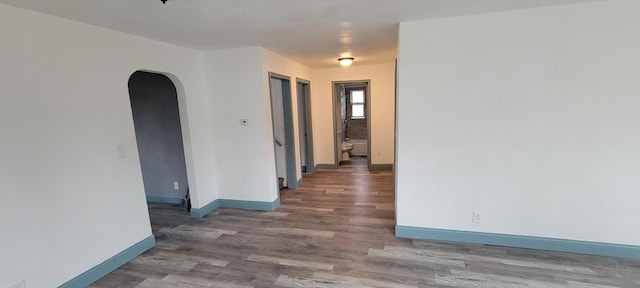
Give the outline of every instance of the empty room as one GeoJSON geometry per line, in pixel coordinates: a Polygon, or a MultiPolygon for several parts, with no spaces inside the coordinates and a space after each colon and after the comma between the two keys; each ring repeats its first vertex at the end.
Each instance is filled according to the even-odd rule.
{"type": "Polygon", "coordinates": [[[0,0],[0,193],[0,288],[103,287],[531,287],[620,288],[640,287],[640,177],[637,172],[640,165],[640,1],[633,0],[267,0],[0,0]]]}

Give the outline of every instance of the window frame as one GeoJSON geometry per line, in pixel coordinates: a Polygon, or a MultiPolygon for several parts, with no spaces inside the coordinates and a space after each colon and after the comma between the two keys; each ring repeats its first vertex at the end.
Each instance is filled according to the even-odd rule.
{"type": "Polygon", "coordinates": [[[364,89],[354,89],[349,91],[349,104],[351,107],[351,117],[349,117],[353,120],[362,120],[366,119],[366,90],[364,89]],[[360,102],[354,102],[353,99],[353,93],[356,92],[362,92],[362,101],[360,102]],[[362,116],[354,116],[353,112],[354,110],[354,106],[361,106],[362,108],[362,112],[363,112],[362,116]]]}

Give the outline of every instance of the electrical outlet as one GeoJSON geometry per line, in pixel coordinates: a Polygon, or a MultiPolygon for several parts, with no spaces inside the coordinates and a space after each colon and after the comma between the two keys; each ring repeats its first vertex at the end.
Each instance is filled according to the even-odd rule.
{"type": "Polygon", "coordinates": [[[17,282],[7,287],[8,288],[26,288],[26,284],[24,280],[17,282]]]}
{"type": "Polygon", "coordinates": [[[472,217],[472,223],[476,224],[480,224],[481,222],[481,214],[479,212],[475,212],[474,210],[472,217]]]}
{"type": "Polygon", "coordinates": [[[179,190],[179,183],[177,182],[173,182],[174,191],[175,190],[179,190]]]}

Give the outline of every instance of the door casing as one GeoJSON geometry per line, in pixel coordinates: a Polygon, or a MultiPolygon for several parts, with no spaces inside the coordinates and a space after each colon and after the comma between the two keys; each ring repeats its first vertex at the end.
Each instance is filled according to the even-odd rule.
{"type": "Polygon", "coordinates": [[[315,166],[313,144],[312,122],[311,99],[311,82],[307,80],[300,78],[296,78],[296,84],[304,84],[303,98],[304,96],[304,107],[298,106],[299,114],[304,112],[305,123],[299,123],[300,126],[304,125],[306,132],[307,136],[301,135],[301,137],[306,137],[306,151],[300,151],[300,153],[306,153],[307,170],[306,173],[315,173],[315,166]]]}
{"type": "MultiPolygon", "coordinates": [[[[283,109],[285,137],[286,164],[287,186],[290,189],[297,189],[299,182],[297,178],[296,168],[297,166],[296,162],[295,145],[293,123],[293,109],[291,89],[291,81],[289,76],[278,74],[269,71],[268,76],[270,98],[274,97],[271,92],[271,78],[281,80],[282,84],[283,109]]],[[[275,124],[273,114],[274,110],[271,106],[272,118],[272,132],[275,137],[275,124]]],[[[276,148],[275,138],[274,139],[274,158],[276,155],[276,148]]],[[[278,187],[278,180],[276,177],[275,182],[276,187],[278,187]]]]}
{"type": "Polygon", "coordinates": [[[332,88],[333,94],[332,98],[333,106],[333,121],[334,127],[333,132],[334,152],[334,168],[337,168],[339,165],[339,158],[338,153],[341,153],[336,134],[339,124],[336,120],[339,115],[336,115],[337,111],[337,105],[339,105],[337,100],[338,96],[336,92],[336,86],[343,84],[365,84],[362,86],[366,86],[365,91],[365,116],[367,123],[368,134],[367,141],[367,151],[368,167],[370,170],[372,165],[371,162],[371,119],[371,79],[366,79],[364,80],[332,81],[332,88]]]}

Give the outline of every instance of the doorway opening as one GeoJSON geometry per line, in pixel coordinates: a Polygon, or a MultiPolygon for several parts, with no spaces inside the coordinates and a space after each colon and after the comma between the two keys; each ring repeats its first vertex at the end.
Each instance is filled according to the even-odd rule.
{"type": "Polygon", "coordinates": [[[367,165],[370,170],[371,166],[371,109],[370,80],[354,80],[352,81],[332,81],[333,90],[334,120],[335,167],[337,167],[342,163],[350,160],[351,157],[367,157],[367,165]]]}
{"type": "Polygon", "coordinates": [[[183,206],[187,206],[188,194],[189,189],[182,128],[178,100],[178,91],[173,81],[165,75],[157,73],[141,71],[136,71],[130,76],[128,84],[130,100],[143,181],[146,198],[148,203],[167,203],[179,208],[184,200],[183,206]]]}
{"type": "Polygon", "coordinates": [[[313,173],[315,170],[315,164],[313,152],[313,143],[312,124],[311,109],[310,86],[310,81],[299,78],[296,78],[298,106],[299,139],[300,147],[301,169],[302,173],[313,173]]]}
{"type": "Polygon", "coordinates": [[[274,146],[278,191],[285,187],[292,189],[296,189],[301,183],[297,180],[295,145],[294,136],[291,85],[290,77],[270,72],[268,73],[271,103],[274,146]]]}

